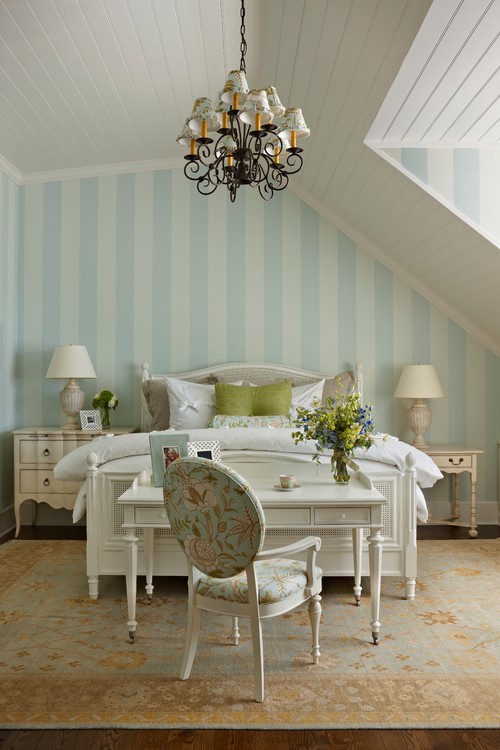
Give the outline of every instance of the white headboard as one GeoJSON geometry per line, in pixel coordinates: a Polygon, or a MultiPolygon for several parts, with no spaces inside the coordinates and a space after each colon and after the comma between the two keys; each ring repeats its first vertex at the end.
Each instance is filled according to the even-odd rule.
{"type": "MultiPolygon", "coordinates": [[[[335,378],[337,373],[324,374],[277,364],[254,362],[243,362],[215,365],[206,368],[178,373],[162,374],[151,373],[149,363],[144,361],[141,365],[142,373],[141,382],[151,379],[157,379],[164,380],[169,377],[196,382],[207,382],[208,378],[213,378],[213,382],[220,380],[227,382],[236,381],[248,381],[257,385],[263,385],[282,380],[290,380],[293,386],[304,385],[318,380],[335,378]]],[[[141,430],[146,431],[150,430],[151,420],[143,393],[141,388],[141,430]]],[[[363,396],[363,384],[362,367],[359,362],[353,369],[355,381],[355,390],[363,396]]]]}

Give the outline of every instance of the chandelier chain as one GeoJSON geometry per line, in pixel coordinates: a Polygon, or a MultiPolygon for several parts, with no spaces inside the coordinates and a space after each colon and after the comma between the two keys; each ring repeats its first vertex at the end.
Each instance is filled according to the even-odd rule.
{"type": "Polygon", "coordinates": [[[245,11],[244,0],[242,0],[240,12],[241,21],[240,30],[241,39],[240,46],[241,57],[240,64],[240,70],[246,74],[246,70],[245,57],[247,50],[247,44],[245,38],[245,11]]]}

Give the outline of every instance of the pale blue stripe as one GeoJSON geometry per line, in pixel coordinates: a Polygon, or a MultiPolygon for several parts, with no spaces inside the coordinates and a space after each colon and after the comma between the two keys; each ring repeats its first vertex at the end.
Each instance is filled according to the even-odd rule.
{"type": "MultiPolygon", "coordinates": [[[[394,388],[393,384],[394,370],[394,319],[393,296],[393,274],[385,267],[378,262],[374,263],[374,293],[375,307],[374,332],[376,344],[375,349],[375,386],[377,414],[379,420],[384,414],[384,425],[377,421],[377,429],[389,432],[393,423],[394,407],[394,388]]],[[[367,325],[371,324],[368,319],[367,325]]]]}
{"type": "Polygon", "coordinates": [[[401,165],[405,168],[421,181],[427,183],[428,176],[427,173],[427,149],[419,148],[401,148],[401,165]]]}
{"type": "MultiPolygon", "coordinates": [[[[246,300],[245,287],[245,241],[246,223],[245,200],[245,187],[241,187],[234,204],[228,205],[227,215],[227,345],[228,361],[245,361],[245,347],[246,343],[245,332],[245,304],[246,300]]],[[[227,199],[229,204],[229,193],[227,199]]]]}
{"type": "MultiPolygon", "coordinates": [[[[133,404],[136,385],[132,372],[135,352],[134,347],[134,276],[135,226],[135,174],[125,174],[117,177],[116,209],[116,327],[115,350],[115,383],[100,384],[119,394],[122,402],[133,404]]],[[[124,425],[125,414],[117,412],[117,421],[124,425]]]]}
{"type": "MultiPolygon", "coordinates": [[[[338,267],[337,294],[339,357],[339,368],[345,369],[351,368],[357,360],[357,290],[356,267],[356,244],[340,230],[338,236],[338,267]]],[[[332,307],[335,303],[334,290],[332,286],[332,307]]]]}
{"type": "MultiPolygon", "coordinates": [[[[10,227],[9,192],[9,180],[6,175],[1,174],[2,182],[2,200],[0,210],[0,322],[3,329],[9,320],[8,297],[7,292],[9,285],[12,285],[12,280],[8,278],[9,258],[11,251],[14,257],[14,250],[9,248],[8,240],[10,227]]],[[[0,428],[7,424],[7,405],[9,401],[7,391],[8,377],[4,366],[0,384],[0,428]]],[[[3,334],[0,338],[0,363],[7,363],[7,338],[3,334]]],[[[2,458],[0,454],[0,473],[2,464],[2,458]]],[[[15,321],[10,321],[12,325],[15,321]]]]}
{"type": "Polygon", "coordinates": [[[456,149],[453,149],[453,179],[454,201],[456,208],[478,224],[480,220],[480,197],[481,193],[480,186],[479,150],[471,148],[469,149],[456,149]]]}
{"type": "Polygon", "coordinates": [[[24,336],[25,326],[24,304],[25,284],[25,268],[26,246],[25,234],[26,210],[26,188],[23,186],[19,188],[18,219],[19,232],[18,237],[18,247],[17,278],[16,280],[18,292],[17,301],[17,322],[15,338],[15,346],[20,355],[14,359],[14,376],[17,380],[15,399],[15,413],[19,416],[21,425],[24,425],[24,416],[22,392],[22,385],[25,381],[26,375],[26,349],[24,336]]]}
{"type": "Polygon", "coordinates": [[[165,309],[170,307],[170,292],[172,285],[176,282],[172,275],[172,246],[171,225],[172,203],[172,170],[155,171],[153,189],[153,245],[152,316],[153,338],[151,358],[154,371],[167,373],[172,372],[171,351],[171,327],[170,314],[166,320],[165,309]]]}
{"type": "Polygon", "coordinates": [[[449,370],[447,392],[449,400],[449,436],[451,444],[467,444],[467,438],[467,337],[463,329],[451,320],[448,323],[448,348],[449,370]]]}
{"type": "Polygon", "coordinates": [[[283,222],[283,202],[281,194],[277,194],[264,207],[264,294],[264,319],[265,323],[264,336],[264,359],[269,362],[282,363],[283,359],[283,222]]]}
{"type": "Polygon", "coordinates": [[[190,223],[190,277],[187,283],[189,290],[189,357],[191,369],[198,369],[208,364],[208,213],[211,199],[201,195],[195,190],[190,190],[190,216],[195,218],[190,223]]]}
{"type": "Polygon", "coordinates": [[[302,367],[320,372],[320,352],[319,347],[320,325],[319,302],[319,214],[301,201],[301,349],[302,367]]]}
{"type": "MultiPolygon", "coordinates": [[[[61,182],[51,182],[43,185],[43,224],[42,251],[43,255],[42,286],[42,366],[44,375],[48,368],[56,345],[76,342],[60,341],[61,272],[61,212],[62,186],[61,182]]],[[[44,425],[51,425],[54,420],[54,405],[51,398],[42,399],[42,420],[44,425]]]]}
{"type": "Polygon", "coordinates": [[[413,362],[407,364],[431,364],[430,359],[430,309],[429,302],[422,297],[418,292],[412,290],[411,300],[412,312],[412,318],[411,322],[412,328],[412,354],[413,362]]]}
{"type": "Polygon", "coordinates": [[[484,445],[485,455],[483,459],[485,467],[485,487],[480,491],[483,497],[493,499],[497,495],[493,492],[488,496],[488,488],[494,488],[498,486],[498,468],[497,443],[500,438],[499,426],[500,422],[500,403],[499,394],[500,372],[500,358],[488,350],[485,350],[485,373],[484,404],[486,404],[484,445]]]}
{"type": "Polygon", "coordinates": [[[97,346],[97,289],[98,267],[98,178],[89,178],[80,180],[80,226],[79,231],[80,237],[79,272],[78,276],[79,290],[78,302],[79,306],[78,326],[79,326],[77,341],[60,343],[74,343],[86,346],[91,360],[96,368],[97,346]]]}

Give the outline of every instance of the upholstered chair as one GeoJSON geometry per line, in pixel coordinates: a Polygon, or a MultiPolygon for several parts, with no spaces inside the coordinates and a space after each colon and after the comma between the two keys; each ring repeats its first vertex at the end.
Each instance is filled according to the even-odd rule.
{"type": "Polygon", "coordinates": [[[238,617],[249,618],[252,637],[256,701],[262,702],[264,698],[264,671],[261,620],[286,613],[307,601],[312,630],[312,662],[319,662],[319,628],[321,613],[322,572],[314,562],[322,540],[310,536],[285,547],[263,551],[265,520],[263,510],[256,494],[244,479],[229,467],[203,458],[187,457],[173,462],[164,474],[164,501],[171,528],[186,554],[188,566],[188,621],[185,651],[179,679],[189,679],[198,641],[202,610],[228,615],[233,618],[232,641],[237,646],[239,637],[238,617]],[[294,559],[302,552],[307,552],[306,561],[294,559]]]}

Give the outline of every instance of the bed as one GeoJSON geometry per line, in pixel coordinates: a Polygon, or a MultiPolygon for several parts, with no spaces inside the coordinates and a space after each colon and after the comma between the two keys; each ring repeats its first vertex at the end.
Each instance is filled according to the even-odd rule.
{"type": "MultiPolygon", "coordinates": [[[[75,523],[86,514],[87,538],[87,571],[90,599],[98,598],[99,576],[125,574],[125,548],[122,506],[117,502],[141,471],[151,471],[150,434],[188,434],[191,442],[217,441],[221,450],[221,460],[244,474],[245,464],[270,461],[279,475],[280,460],[293,461],[299,476],[301,463],[311,462],[316,447],[307,443],[296,444],[292,437],[294,409],[311,403],[314,398],[341,397],[352,390],[363,393],[362,366],[336,374],[321,374],[281,365],[261,363],[235,363],[168,375],[151,373],[147,362],[141,365],[141,431],[133,434],[97,438],[66,455],[56,466],[54,472],[57,480],[82,482],[73,515],[75,523]],[[215,393],[234,393],[234,387],[252,385],[264,398],[275,391],[274,384],[291,383],[291,405],[288,415],[230,416],[215,414],[215,393]]],[[[427,455],[392,436],[377,434],[372,448],[357,450],[353,459],[388,501],[384,511],[384,546],[382,575],[404,578],[406,599],[414,599],[417,570],[416,525],[418,520],[426,522],[427,510],[422,488],[431,487],[443,475],[427,455]],[[413,457],[410,468],[406,460],[409,454],[413,457]]],[[[353,576],[353,566],[350,533],[324,527],[315,527],[314,533],[323,540],[318,562],[327,576],[353,576]]],[[[155,530],[154,575],[186,575],[184,555],[169,529],[155,530]]],[[[267,547],[287,544],[310,533],[310,528],[291,526],[266,531],[267,547]]],[[[362,575],[369,573],[367,543],[363,541],[362,575]]],[[[145,572],[143,548],[139,542],[138,570],[141,575],[145,572]]],[[[329,462],[329,455],[320,459],[329,462]]]]}

